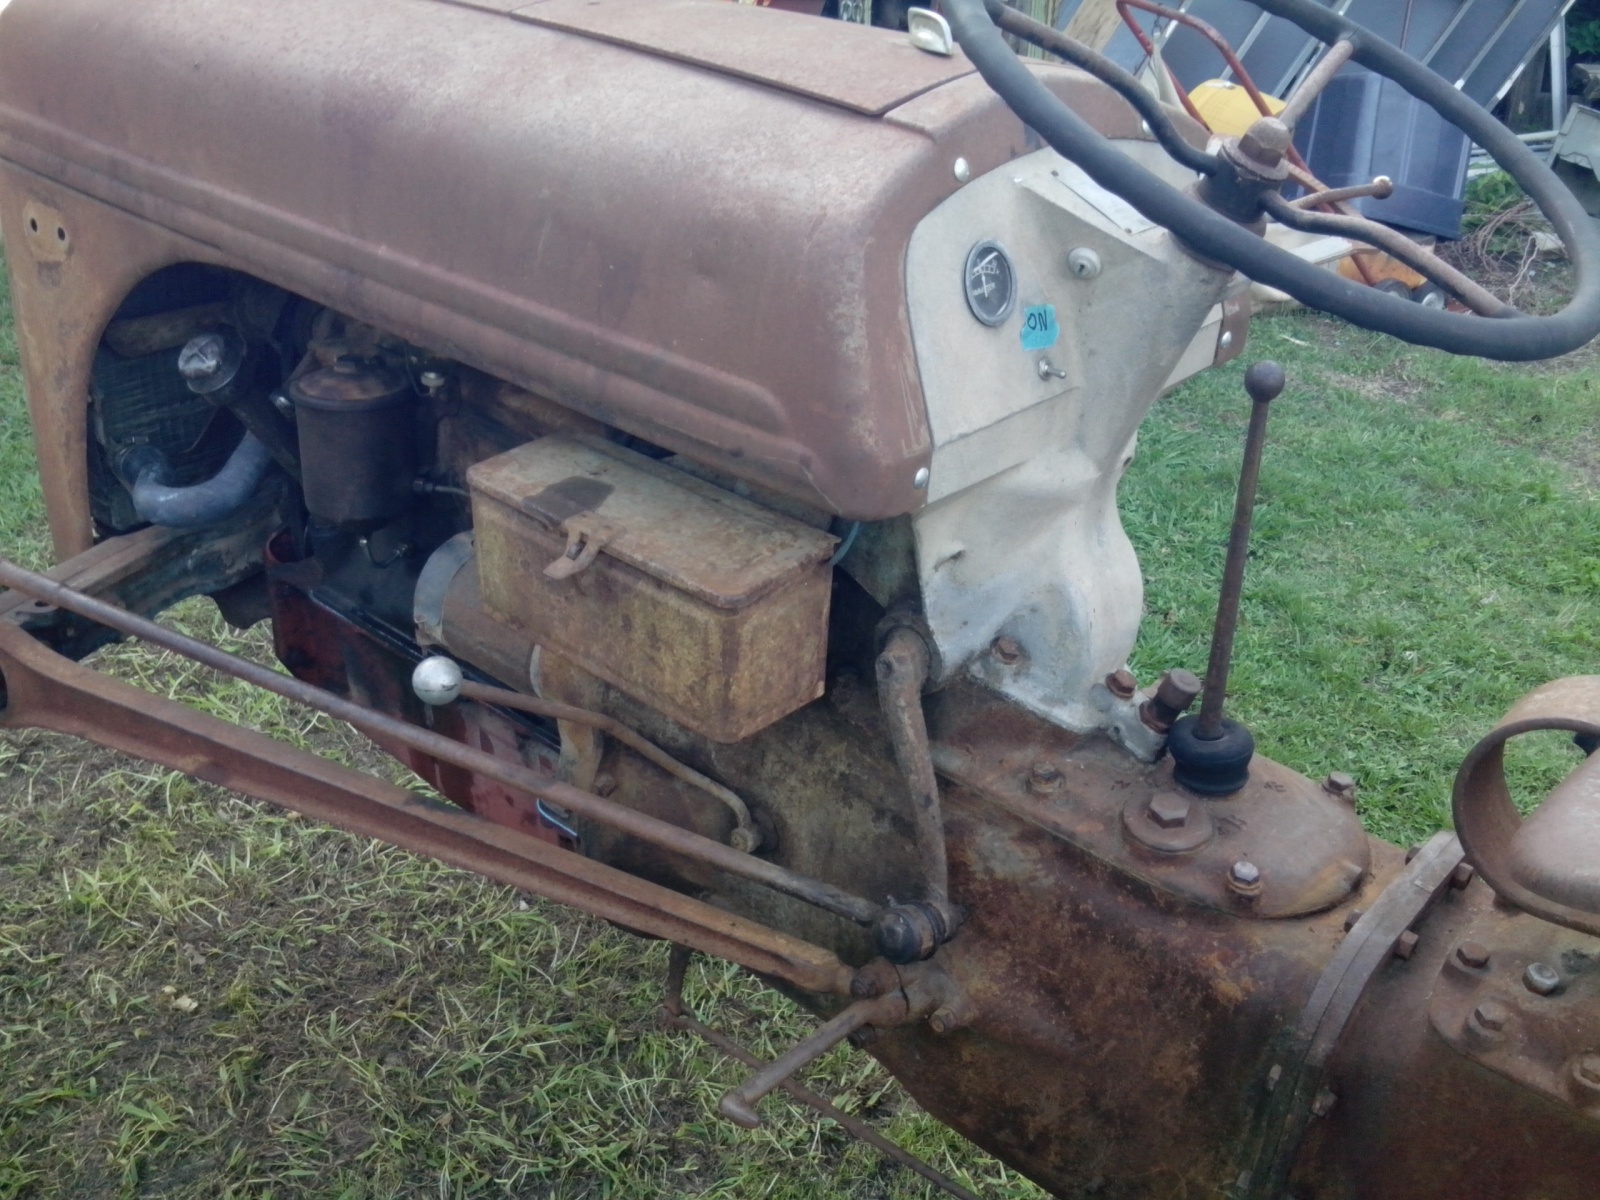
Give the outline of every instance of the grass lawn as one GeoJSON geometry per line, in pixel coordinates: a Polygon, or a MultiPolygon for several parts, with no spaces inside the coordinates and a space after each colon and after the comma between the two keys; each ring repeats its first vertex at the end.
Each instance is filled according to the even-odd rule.
{"type": "MultiPolygon", "coordinates": [[[[777,1098],[764,1131],[742,1133],[714,1117],[715,1098],[742,1074],[686,1035],[662,1032],[656,1021],[665,950],[456,871],[267,810],[206,785],[48,734],[0,735],[0,1196],[404,1196],[892,1198],[935,1195],[913,1177],[777,1098]]],[[[1416,839],[1447,823],[1449,781],[1462,753],[1520,693],[1553,676],[1600,671],[1600,382],[1589,358],[1514,368],[1446,358],[1299,313],[1257,322],[1246,357],[1283,361],[1291,383],[1274,411],[1233,684],[1233,712],[1253,724],[1263,751],[1315,777],[1338,767],[1358,777],[1368,827],[1397,841],[1416,839]]],[[[1238,365],[1188,384],[1157,406],[1124,491],[1127,522],[1150,575],[1136,668],[1143,680],[1172,665],[1202,669],[1246,412],[1238,365]]],[[[1038,1197],[1041,1193],[928,1120],[866,1056],[843,1049],[823,1061],[810,1081],[990,1198],[1038,1197]]],[[[356,735],[156,652],[116,646],[97,660],[117,675],[346,760],[387,769],[356,735]]],[[[47,553],[8,316],[0,339],[0,540],[7,553],[38,565],[47,553]]],[[[791,1005],[718,963],[691,972],[690,1002],[761,1054],[772,1054],[811,1027],[791,1005]]],[[[203,601],[171,616],[192,632],[263,658],[265,638],[228,633],[203,601]]],[[[1518,774],[1534,788],[1572,765],[1571,750],[1552,739],[1523,757],[1518,774]]]]}

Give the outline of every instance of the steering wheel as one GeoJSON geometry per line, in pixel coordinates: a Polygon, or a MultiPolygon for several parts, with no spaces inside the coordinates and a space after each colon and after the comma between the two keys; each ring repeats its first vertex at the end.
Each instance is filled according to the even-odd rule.
{"type": "MultiPolygon", "coordinates": [[[[1530,317],[1495,300],[1472,305],[1487,316],[1434,309],[1342,278],[1268,242],[1247,226],[1264,214],[1295,221],[1305,210],[1281,197],[1282,174],[1250,170],[1248,139],[1229,139],[1219,154],[1202,154],[1173,136],[1170,122],[1147,97],[1141,100],[1126,86],[1133,78],[1116,64],[994,0],[944,0],[941,6],[954,36],[985,82],[1049,145],[1197,253],[1354,325],[1450,352],[1510,361],[1549,358],[1575,350],[1600,333],[1600,233],[1573,194],[1517,137],[1470,98],[1398,48],[1312,0],[1252,0],[1257,8],[1285,19],[1331,48],[1324,61],[1334,65],[1347,58],[1398,84],[1466,134],[1521,186],[1551,225],[1573,265],[1576,283],[1572,299],[1558,314],[1530,317]],[[995,20],[1112,83],[1139,108],[1161,143],[1185,164],[1208,176],[1209,204],[1175,188],[1121,153],[1044,86],[1007,45],[995,20]]],[[[1328,222],[1343,222],[1345,232],[1392,252],[1410,241],[1381,225],[1355,217],[1336,217],[1317,227],[1332,231],[1328,222]]],[[[1271,120],[1258,124],[1278,156],[1288,147],[1283,124],[1271,120]]],[[[1458,275],[1455,293],[1489,294],[1458,275]]]]}

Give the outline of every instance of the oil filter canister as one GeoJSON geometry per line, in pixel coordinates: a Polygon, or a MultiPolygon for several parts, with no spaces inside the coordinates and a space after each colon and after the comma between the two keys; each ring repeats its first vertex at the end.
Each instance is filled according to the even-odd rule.
{"type": "Polygon", "coordinates": [[[379,528],[398,517],[410,505],[417,470],[415,393],[402,370],[353,358],[342,358],[332,366],[312,371],[290,382],[287,391],[295,410],[305,501],[309,513],[319,525],[364,533],[379,528]]]}

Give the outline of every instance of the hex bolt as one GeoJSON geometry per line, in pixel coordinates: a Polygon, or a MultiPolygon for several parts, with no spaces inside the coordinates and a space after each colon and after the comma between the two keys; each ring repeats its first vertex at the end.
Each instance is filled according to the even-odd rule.
{"type": "Polygon", "coordinates": [[[932,1013],[928,1019],[930,1028],[937,1034],[945,1035],[959,1028],[959,1022],[953,1010],[947,1006],[942,1006],[932,1013]]]}
{"type": "Polygon", "coordinates": [[[1180,715],[1188,709],[1203,688],[1200,679],[1187,669],[1177,668],[1164,673],[1158,683],[1154,694],[1141,705],[1139,712],[1142,721],[1155,732],[1166,734],[1180,715]]]}
{"type": "Polygon", "coordinates": [[[1475,868],[1469,864],[1464,862],[1455,866],[1450,879],[1450,886],[1457,890],[1463,890],[1469,886],[1475,876],[1475,868]]]}
{"type": "Polygon", "coordinates": [[[1414,953],[1419,940],[1418,934],[1411,930],[1406,930],[1397,938],[1393,948],[1393,955],[1403,961],[1409,960],[1414,953]]]}
{"type": "Polygon", "coordinates": [[[1239,860],[1234,863],[1229,872],[1228,879],[1228,887],[1239,895],[1249,897],[1259,894],[1262,888],[1261,873],[1256,865],[1246,860],[1239,860]]]}
{"type": "Polygon", "coordinates": [[[1041,761],[1033,764],[1030,769],[1027,786],[1029,791],[1041,795],[1053,794],[1060,789],[1064,781],[1064,776],[1058,767],[1047,761],[1041,761]]]}
{"type": "Polygon", "coordinates": [[[1107,675],[1104,682],[1109,691],[1117,698],[1121,700],[1130,700],[1137,691],[1137,679],[1125,666],[1107,675]]]}
{"type": "Polygon", "coordinates": [[[1473,1011],[1473,1021],[1483,1029],[1492,1032],[1502,1031],[1509,1020],[1511,1015],[1509,1008],[1503,1003],[1492,998],[1481,1001],[1473,1011]]]}
{"type": "Polygon", "coordinates": [[[1333,1109],[1337,1101],[1337,1096],[1330,1090],[1325,1088],[1318,1092],[1311,1105],[1311,1114],[1318,1118],[1326,1117],[1333,1109]]]}
{"type": "Polygon", "coordinates": [[[1572,1079],[1581,1089],[1600,1096],[1600,1053],[1586,1053],[1579,1056],[1572,1064],[1572,1079]]]}
{"type": "Polygon", "coordinates": [[[1560,988],[1562,980],[1559,972],[1544,962],[1533,962],[1528,965],[1523,976],[1524,985],[1530,991],[1541,996],[1550,996],[1560,988]]]}
{"type": "Polygon", "coordinates": [[[1482,969],[1488,966],[1490,959],[1490,952],[1482,943],[1470,940],[1462,942],[1458,945],[1455,952],[1458,962],[1463,966],[1474,969],[1482,969]]]}
{"type": "Polygon", "coordinates": [[[1329,773],[1323,782],[1323,789],[1329,794],[1337,798],[1353,804],[1356,798],[1357,786],[1353,777],[1343,771],[1335,771],[1329,773]]]}
{"type": "Polygon", "coordinates": [[[1146,809],[1146,815],[1154,824],[1163,829],[1177,829],[1185,825],[1190,815],[1191,803],[1187,798],[1176,792],[1166,791],[1155,794],[1150,800],[1146,809]]]}
{"type": "Polygon", "coordinates": [[[1022,660],[1024,653],[1020,643],[1014,638],[1003,634],[991,643],[991,652],[996,661],[1006,666],[1014,666],[1022,660]]]}
{"type": "Polygon", "coordinates": [[[1266,172],[1275,173],[1280,167],[1292,143],[1292,134],[1283,122],[1273,117],[1263,117],[1256,120],[1239,140],[1239,152],[1254,166],[1266,172]]]}

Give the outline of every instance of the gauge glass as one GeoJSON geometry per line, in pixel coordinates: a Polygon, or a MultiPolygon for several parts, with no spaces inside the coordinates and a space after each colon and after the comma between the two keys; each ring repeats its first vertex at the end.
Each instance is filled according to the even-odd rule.
{"type": "Polygon", "coordinates": [[[974,318],[991,327],[1001,325],[1011,313],[1016,303],[1017,287],[1015,270],[1007,254],[997,242],[986,240],[974,246],[967,257],[964,275],[964,285],[967,302],[974,318]]]}

